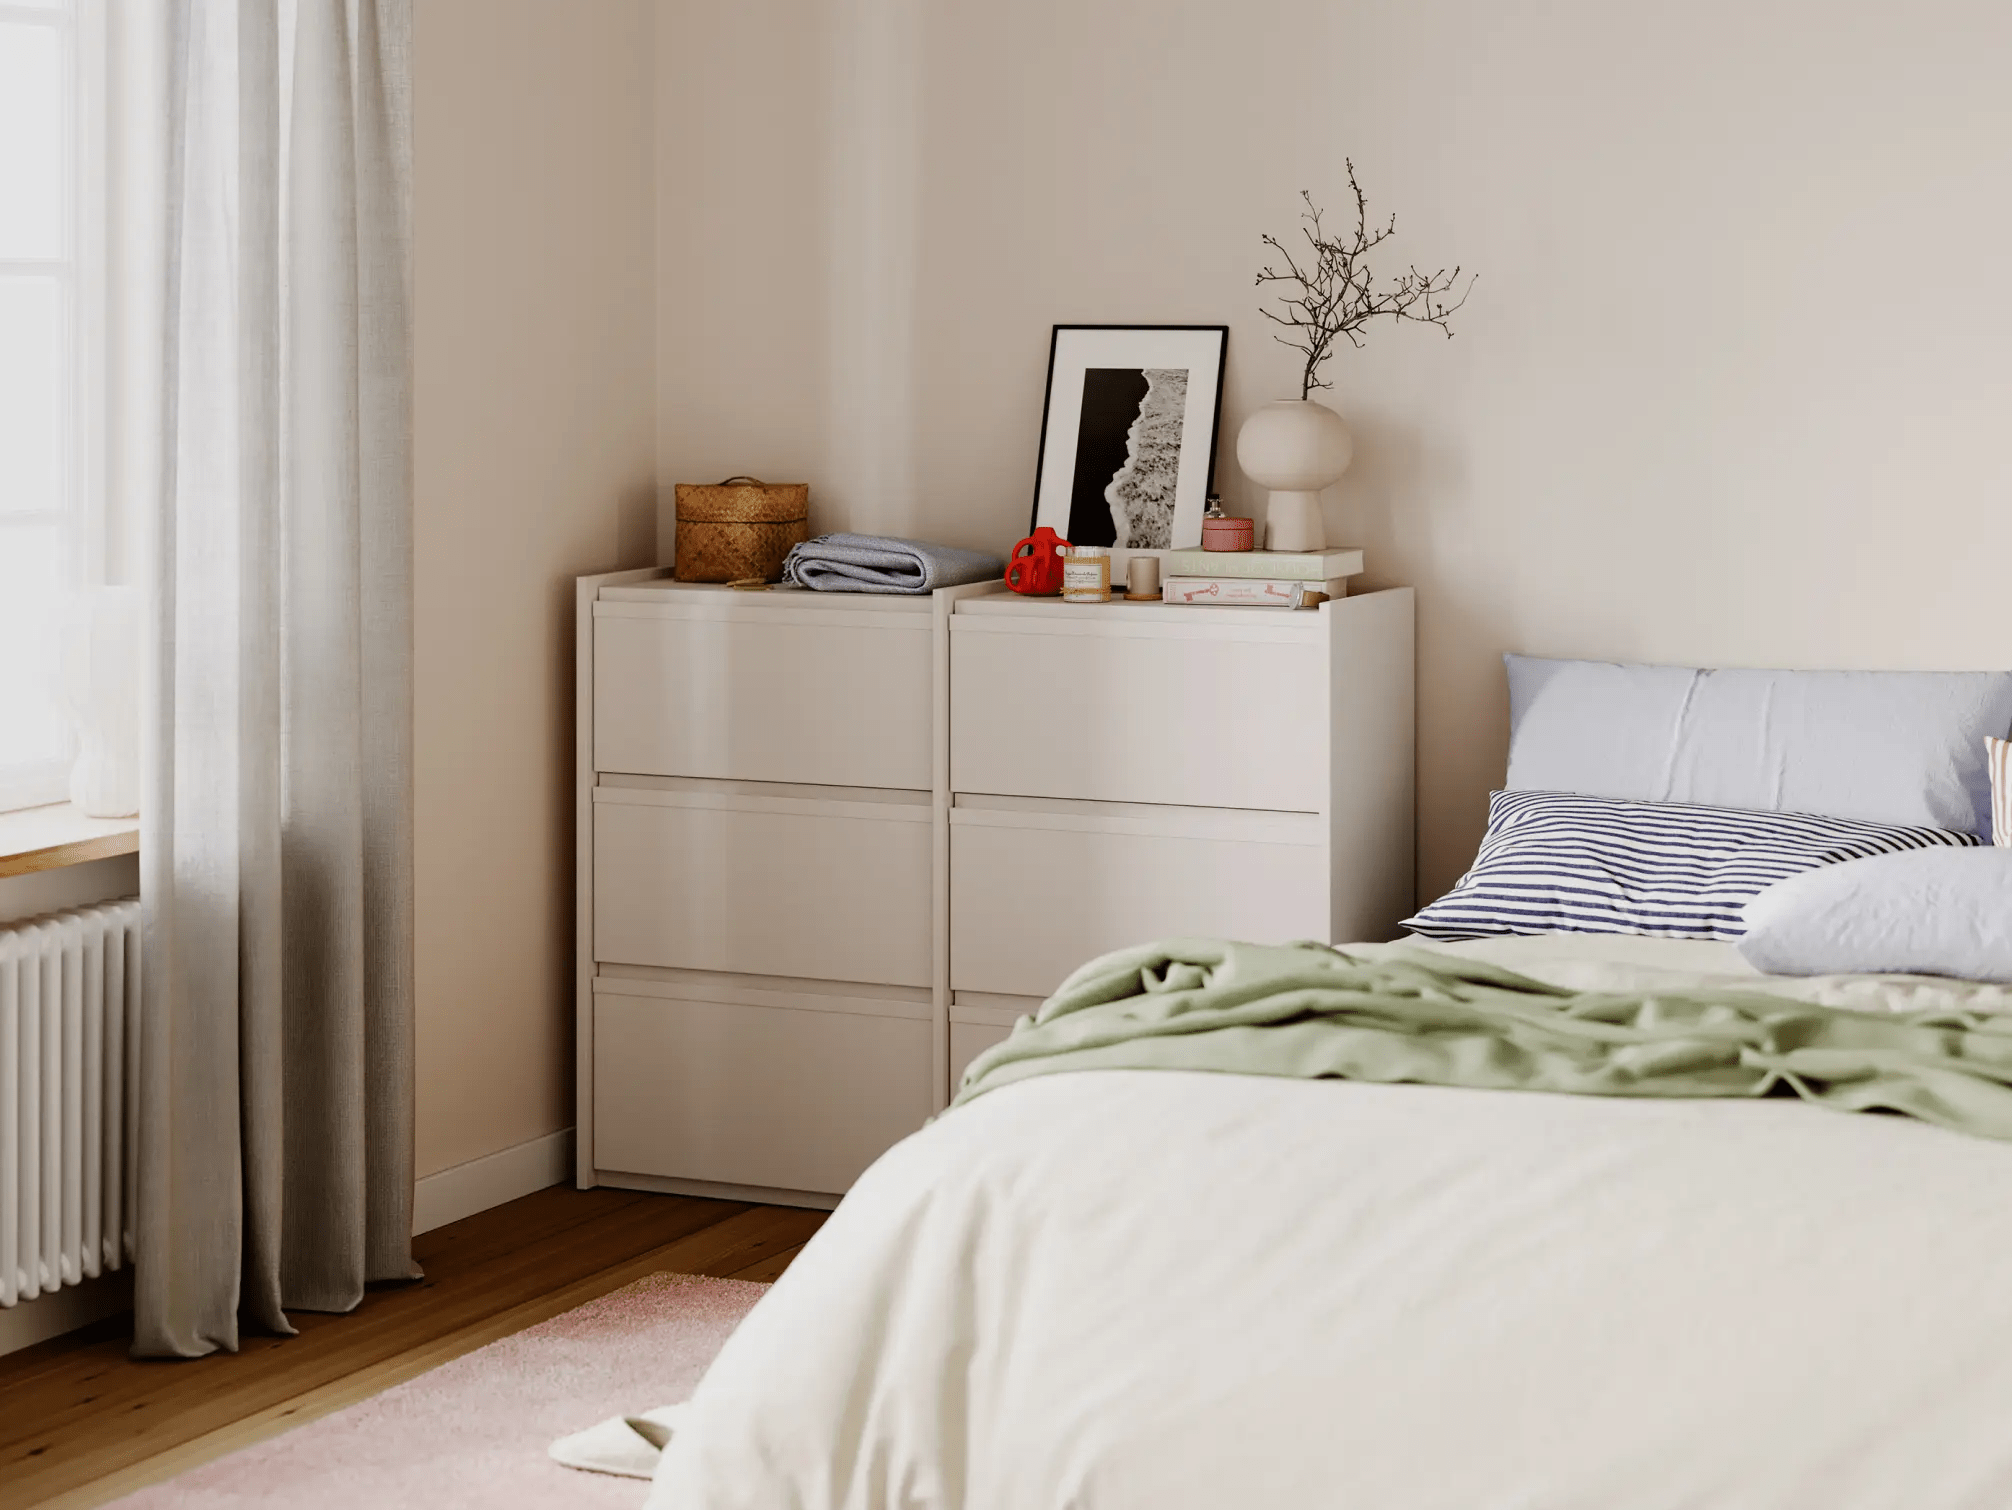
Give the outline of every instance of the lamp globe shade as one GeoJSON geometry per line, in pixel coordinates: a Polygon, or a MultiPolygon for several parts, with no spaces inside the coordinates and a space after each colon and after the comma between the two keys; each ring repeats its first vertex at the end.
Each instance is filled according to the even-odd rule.
{"type": "Polygon", "coordinates": [[[1285,400],[1266,404],[1249,415],[1239,431],[1236,449],[1239,466],[1250,479],[1266,489],[1288,491],[1319,491],[1341,478],[1350,464],[1353,452],[1352,433],[1344,420],[1327,406],[1307,400],[1285,400]]]}

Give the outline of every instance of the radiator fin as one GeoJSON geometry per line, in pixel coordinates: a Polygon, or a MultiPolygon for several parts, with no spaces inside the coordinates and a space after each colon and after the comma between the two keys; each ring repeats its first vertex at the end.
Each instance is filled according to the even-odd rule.
{"type": "Polygon", "coordinates": [[[139,1007],[140,908],[137,898],[68,910],[0,927],[0,1305],[8,1305],[123,1267],[132,1254],[139,1007]]]}

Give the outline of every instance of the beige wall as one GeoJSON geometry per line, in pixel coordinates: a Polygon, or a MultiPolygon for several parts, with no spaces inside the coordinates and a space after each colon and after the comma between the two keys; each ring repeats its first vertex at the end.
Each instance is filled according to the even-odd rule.
{"type": "MultiPolygon", "coordinates": [[[[1374,577],[1420,588],[1422,878],[1441,890],[1469,858],[1506,743],[1501,651],[1749,664],[1997,666],[2012,664],[2004,563],[2012,557],[2012,288],[1999,265],[2012,234],[2012,10],[1995,0],[1706,0],[1684,7],[1560,0],[1017,0],[1014,4],[908,0],[663,0],[658,15],[659,469],[665,481],[750,473],[813,482],[821,524],[893,529],[1000,547],[1024,531],[1032,485],[1049,325],[1055,322],[1220,322],[1232,325],[1224,440],[1254,404],[1295,393],[1294,362],[1255,314],[1259,231],[1290,232],[1302,186],[1339,211],[1350,154],[1377,209],[1399,211],[1400,252],[1479,268],[1482,280],[1450,343],[1420,329],[1383,329],[1333,363],[1334,401],[1356,426],[1357,463],[1329,501],[1330,532],[1368,548],[1374,577]]],[[[1218,479],[1232,504],[1257,505],[1226,454],[1218,479]]]]}
{"type": "MultiPolygon", "coordinates": [[[[2012,293],[1996,267],[2012,232],[2012,95],[2000,87],[2012,13],[1991,0],[1702,0],[1688,7],[1496,0],[1014,0],[417,0],[418,770],[421,1174],[543,1135],[569,1123],[569,576],[650,559],[654,483],[746,472],[814,483],[819,521],[1002,547],[1024,529],[1052,322],[1227,321],[1232,327],[1224,444],[1253,405],[1294,391],[1294,363],[1255,314],[1259,231],[1290,232],[1301,186],[1338,211],[1345,153],[1421,261],[1463,260],[1483,275],[1455,340],[1388,328],[1334,363],[1335,402],[1357,427],[1357,464],[1329,502],[1331,532],[1368,548],[1374,577],[1421,589],[1421,842],[1428,890],[1450,883],[1470,854],[1506,737],[1501,650],[1712,662],[1964,666],[2012,664],[2001,563],[2012,553],[2012,293]]],[[[1226,453],[1218,481],[1234,505],[1258,506],[1226,453]]]]}
{"type": "Polygon", "coordinates": [[[417,914],[418,932],[418,1172],[422,1175],[550,1133],[571,1123],[571,576],[651,559],[653,494],[651,7],[646,0],[417,0],[415,45],[417,914]]]}

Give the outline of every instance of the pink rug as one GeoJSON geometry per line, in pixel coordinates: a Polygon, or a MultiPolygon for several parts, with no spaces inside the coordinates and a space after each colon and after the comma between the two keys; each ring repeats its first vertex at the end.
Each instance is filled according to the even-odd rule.
{"type": "Polygon", "coordinates": [[[357,1404],[115,1502],[132,1510],[212,1510],[253,1505],[302,1510],[515,1510],[614,1507],[636,1510],[648,1491],[644,1482],[566,1469],[546,1457],[549,1442],[611,1417],[685,1400],[733,1328],[769,1287],[763,1283],[658,1274],[429,1371],[357,1404]]]}

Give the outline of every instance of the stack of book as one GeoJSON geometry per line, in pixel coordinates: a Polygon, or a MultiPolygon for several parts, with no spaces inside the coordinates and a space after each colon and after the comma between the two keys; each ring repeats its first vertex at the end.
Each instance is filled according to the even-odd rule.
{"type": "Polygon", "coordinates": [[[1167,551],[1162,555],[1163,597],[1168,604],[1299,607],[1309,589],[1335,599],[1346,595],[1347,579],[1363,570],[1363,552],[1357,548],[1298,553],[1262,551],[1220,552],[1186,549],[1167,551]]]}

